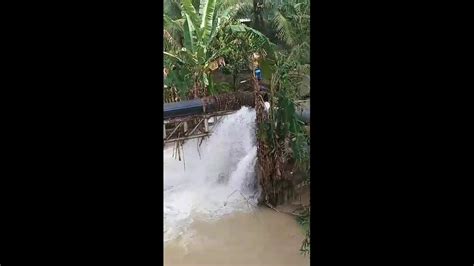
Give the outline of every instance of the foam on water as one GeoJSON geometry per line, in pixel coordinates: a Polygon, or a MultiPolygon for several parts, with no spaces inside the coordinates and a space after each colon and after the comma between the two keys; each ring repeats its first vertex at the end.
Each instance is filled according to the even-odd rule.
{"type": "Polygon", "coordinates": [[[254,170],[256,160],[255,129],[255,109],[244,107],[237,112],[224,118],[213,130],[213,134],[203,142],[198,150],[198,140],[190,140],[184,144],[184,158],[180,161],[172,156],[173,148],[164,149],[164,234],[165,242],[183,234],[192,222],[194,217],[201,219],[216,219],[230,213],[238,211],[250,211],[255,204],[260,192],[256,182],[254,170]]]}

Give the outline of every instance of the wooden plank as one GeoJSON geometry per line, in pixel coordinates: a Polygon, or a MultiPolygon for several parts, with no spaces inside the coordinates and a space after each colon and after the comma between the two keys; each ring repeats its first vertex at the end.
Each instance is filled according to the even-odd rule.
{"type": "Polygon", "coordinates": [[[204,133],[196,135],[195,135],[183,137],[178,138],[174,139],[165,140],[164,142],[165,144],[167,143],[179,141],[183,140],[187,140],[197,138],[203,137],[211,135],[211,133],[204,133]]]}

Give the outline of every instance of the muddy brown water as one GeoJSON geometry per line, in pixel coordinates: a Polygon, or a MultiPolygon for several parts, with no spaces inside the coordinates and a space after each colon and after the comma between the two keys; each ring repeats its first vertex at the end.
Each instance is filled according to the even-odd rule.
{"type": "Polygon", "coordinates": [[[293,216],[262,207],[251,213],[234,213],[212,222],[195,218],[193,223],[188,232],[177,239],[164,244],[164,265],[168,266],[217,265],[278,265],[297,266],[310,265],[309,256],[302,256],[299,250],[305,234],[293,216]]]}

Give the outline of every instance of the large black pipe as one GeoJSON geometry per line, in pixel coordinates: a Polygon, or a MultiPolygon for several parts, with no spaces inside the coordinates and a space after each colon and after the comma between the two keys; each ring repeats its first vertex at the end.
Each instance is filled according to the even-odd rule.
{"type": "Polygon", "coordinates": [[[164,106],[164,114],[163,112],[164,119],[174,118],[176,117],[192,115],[198,114],[202,114],[203,112],[203,104],[201,99],[195,99],[193,100],[176,102],[172,103],[165,103],[164,106]]]}
{"type": "MultiPolygon", "coordinates": [[[[202,114],[219,111],[229,111],[238,110],[243,106],[254,107],[254,93],[250,92],[233,92],[235,93],[230,93],[185,101],[164,104],[164,113],[163,115],[165,120],[173,118],[202,114]]],[[[296,109],[296,113],[299,118],[306,123],[309,123],[310,119],[310,110],[309,105],[304,105],[296,109]]]]}
{"type": "Polygon", "coordinates": [[[239,110],[243,106],[254,107],[254,94],[251,92],[235,92],[233,93],[221,94],[217,96],[212,96],[196,99],[171,103],[164,103],[164,119],[176,118],[185,116],[196,115],[219,111],[228,111],[239,110]]]}

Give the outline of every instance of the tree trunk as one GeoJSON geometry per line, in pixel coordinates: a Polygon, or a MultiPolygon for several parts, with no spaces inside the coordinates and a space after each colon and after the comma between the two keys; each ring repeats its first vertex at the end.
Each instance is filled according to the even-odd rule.
{"type": "Polygon", "coordinates": [[[253,0],[253,5],[254,21],[254,25],[257,30],[261,31],[264,29],[263,26],[263,18],[262,14],[263,10],[264,0],[253,0]]]}
{"type": "Polygon", "coordinates": [[[232,76],[233,74],[233,83],[234,91],[237,91],[238,89],[238,87],[236,83],[237,77],[238,72],[234,70],[232,76]]]}

